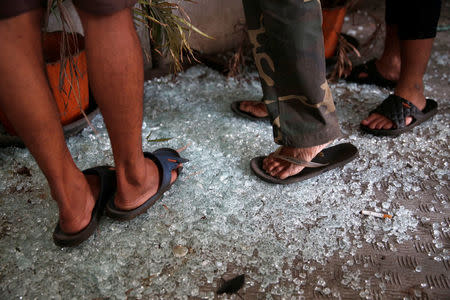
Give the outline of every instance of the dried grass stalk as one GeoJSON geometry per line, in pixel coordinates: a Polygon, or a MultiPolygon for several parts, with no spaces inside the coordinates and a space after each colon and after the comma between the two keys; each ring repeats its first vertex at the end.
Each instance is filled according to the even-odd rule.
{"type": "Polygon", "coordinates": [[[236,77],[242,73],[246,60],[245,58],[248,51],[250,51],[250,44],[247,31],[247,25],[240,23],[235,25],[235,32],[239,33],[241,40],[237,49],[229,60],[228,63],[228,72],[227,77],[236,77]]]}
{"type": "MultiPolygon", "coordinates": [[[[197,27],[193,26],[189,17],[182,7],[178,4],[160,0],[138,0],[139,7],[134,9],[135,17],[139,24],[148,28],[150,33],[150,37],[155,51],[163,56],[169,55],[172,61],[172,68],[174,72],[181,71],[185,56],[190,63],[191,60],[198,61],[195,57],[194,52],[188,41],[190,34],[193,31],[207,38],[213,39],[212,37],[201,31],[197,27]]],[[[194,3],[190,0],[180,0],[182,1],[194,3]]]]}
{"type": "MultiPolygon", "coordinates": [[[[47,9],[45,21],[45,28],[48,28],[48,21],[50,14],[54,13],[57,8],[59,12],[59,20],[62,26],[62,39],[60,45],[60,65],[61,65],[59,77],[59,91],[64,93],[69,97],[71,93],[75,93],[75,97],[81,113],[89,125],[96,134],[95,128],[93,127],[81,105],[81,91],[79,81],[78,79],[82,76],[82,74],[74,60],[75,55],[79,52],[78,40],[75,33],[73,22],[67,9],[63,4],[64,0],[47,0],[47,9]],[[64,90],[64,84],[66,77],[70,87],[68,91],[64,90]],[[67,66],[69,70],[67,74],[67,66]],[[73,77],[77,80],[72,80],[73,77]]],[[[64,107],[67,108],[68,103],[64,102],[64,107]]]]}
{"type": "Polygon", "coordinates": [[[351,71],[352,67],[352,63],[349,57],[349,53],[355,53],[359,58],[361,55],[357,48],[346,40],[341,34],[338,34],[338,43],[336,53],[337,51],[337,61],[333,70],[329,78],[330,81],[336,81],[340,78],[345,74],[347,74],[351,71]]]}

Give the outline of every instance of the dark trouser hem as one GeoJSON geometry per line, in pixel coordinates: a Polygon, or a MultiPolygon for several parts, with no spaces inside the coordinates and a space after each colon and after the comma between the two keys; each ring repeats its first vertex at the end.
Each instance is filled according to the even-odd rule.
{"type": "Polygon", "coordinates": [[[442,5],[441,0],[429,0],[425,1],[417,0],[386,0],[385,23],[391,25],[398,25],[398,36],[400,40],[415,40],[433,38],[436,36],[436,30],[440,14],[441,7],[442,5]]]}
{"type": "MultiPolygon", "coordinates": [[[[326,144],[324,143],[330,142],[342,136],[342,133],[338,125],[333,127],[331,126],[321,130],[317,132],[314,132],[302,134],[285,136],[280,140],[274,139],[275,143],[279,145],[296,148],[306,148],[326,144]]],[[[276,131],[278,129],[274,129],[274,136],[276,131]]]]}
{"type": "Polygon", "coordinates": [[[414,34],[404,33],[400,33],[398,34],[399,40],[417,40],[435,38],[436,36],[437,30],[437,26],[435,27],[433,31],[427,32],[415,32],[414,34]]]}

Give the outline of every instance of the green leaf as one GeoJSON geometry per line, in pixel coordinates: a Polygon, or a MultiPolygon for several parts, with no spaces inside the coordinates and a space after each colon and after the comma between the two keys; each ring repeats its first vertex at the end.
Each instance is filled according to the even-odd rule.
{"type": "Polygon", "coordinates": [[[171,140],[173,138],[163,138],[159,139],[147,139],[147,142],[163,142],[171,140]]]}
{"type": "Polygon", "coordinates": [[[163,142],[171,140],[173,138],[164,138],[154,139],[150,139],[152,132],[153,131],[150,131],[146,138],[146,141],[149,142],[163,142]]]}

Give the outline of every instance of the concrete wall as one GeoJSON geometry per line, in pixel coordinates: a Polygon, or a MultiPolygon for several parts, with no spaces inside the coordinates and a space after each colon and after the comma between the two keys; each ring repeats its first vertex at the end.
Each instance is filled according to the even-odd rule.
{"type": "MultiPolygon", "coordinates": [[[[242,0],[198,0],[192,3],[176,0],[169,0],[170,2],[179,3],[190,18],[193,25],[214,38],[213,40],[205,37],[193,31],[190,36],[189,41],[193,48],[207,54],[212,54],[226,51],[234,48],[241,42],[243,33],[242,28],[245,23],[245,19],[242,6],[242,0]]],[[[64,4],[73,22],[74,30],[83,34],[83,30],[81,22],[74,6],[71,0],[66,0],[64,4]]],[[[137,25],[137,29],[144,51],[150,55],[150,41],[148,33],[145,27],[137,25]]],[[[54,31],[63,29],[56,14],[49,17],[48,31],[54,31]]],[[[145,62],[146,68],[151,67],[151,57],[146,56],[145,62]]]]}
{"type": "MultiPolygon", "coordinates": [[[[138,35],[141,41],[141,43],[144,53],[144,61],[146,68],[151,67],[151,61],[150,40],[147,29],[142,26],[136,26],[138,35]]],[[[67,12],[69,15],[73,23],[73,30],[80,33],[84,35],[82,24],[77,12],[71,0],[68,0],[63,2],[67,12]]],[[[62,26],[59,20],[59,14],[56,10],[55,14],[50,15],[47,30],[50,31],[57,31],[62,30],[62,26]]]]}
{"type": "Polygon", "coordinates": [[[198,0],[193,3],[172,0],[172,2],[180,4],[191,19],[192,24],[202,31],[215,38],[215,40],[208,39],[196,33],[192,33],[190,39],[191,46],[195,49],[208,54],[222,52],[236,47],[241,41],[242,27],[245,23],[245,19],[242,4],[242,0],[198,0]]]}

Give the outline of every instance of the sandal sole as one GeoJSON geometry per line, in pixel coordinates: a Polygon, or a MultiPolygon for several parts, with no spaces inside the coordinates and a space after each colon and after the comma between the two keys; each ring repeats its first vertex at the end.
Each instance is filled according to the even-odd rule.
{"type": "Polygon", "coordinates": [[[261,179],[267,182],[275,184],[290,184],[300,182],[311,178],[333,169],[340,167],[348,163],[358,157],[358,151],[356,147],[349,143],[342,143],[322,150],[323,155],[317,156],[311,161],[318,163],[328,163],[328,165],[320,168],[305,168],[299,173],[284,179],[275,178],[266,173],[262,166],[263,161],[267,156],[260,156],[252,159],[250,163],[251,168],[255,174],[261,179]]]}

